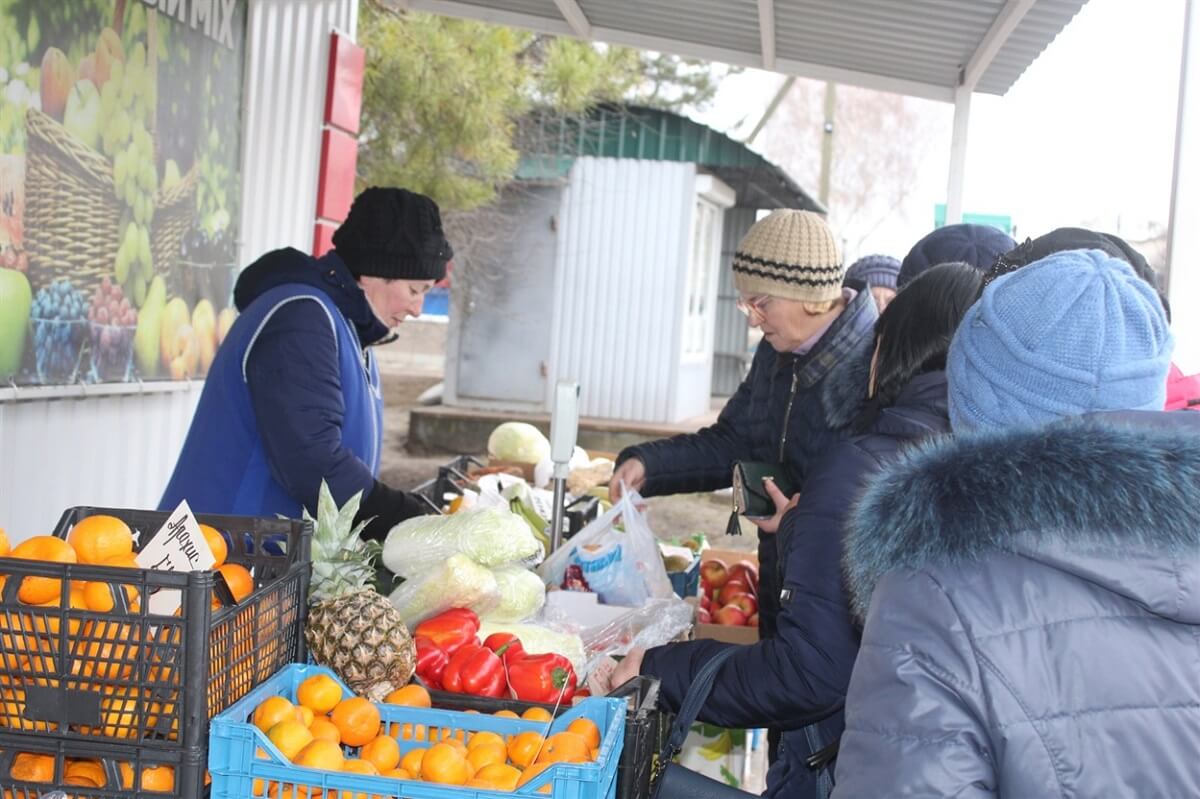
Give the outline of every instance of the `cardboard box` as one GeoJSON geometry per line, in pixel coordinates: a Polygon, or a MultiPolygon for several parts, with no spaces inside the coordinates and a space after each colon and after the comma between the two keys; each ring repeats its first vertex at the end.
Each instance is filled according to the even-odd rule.
{"type": "MultiPolygon", "coordinates": [[[[696,639],[707,639],[736,644],[752,644],[759,640],[758,627],[753,627],[695,623],[692,637],[696,639]]],[[[701,553],[701,565],[706,560],[718,558],[730,566],[744,559],[758,566],[758,560],[755,552],[710,548],[701,553]]],[[[689,598],[689,602],[698,605],[698,599],[689,598]]]]}

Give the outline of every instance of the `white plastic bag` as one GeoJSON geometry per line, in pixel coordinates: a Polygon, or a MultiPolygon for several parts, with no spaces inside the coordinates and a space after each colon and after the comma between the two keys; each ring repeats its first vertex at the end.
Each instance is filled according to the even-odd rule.
{"type": "Polygon", "coordinates": [[[636,491],[627,490],[611,509],[586,527],[547,558],[538,571],[546,585],[561,586],[568,566],[579,566],[589,586],[605,604],[639,607],[650,597],[667,599],[673,596],[673,589],[662,560],[655,538],[637,504],[643,500],[636,491]]]}

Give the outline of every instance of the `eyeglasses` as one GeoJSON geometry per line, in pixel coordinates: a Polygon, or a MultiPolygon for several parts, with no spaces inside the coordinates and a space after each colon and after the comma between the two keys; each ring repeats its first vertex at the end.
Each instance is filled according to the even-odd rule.
{"type": "Polygon", "coordinates": [[[771,300],[771,297],[767,295],[759,295],[747,298],[739,297],[735,304],[738,310],[749,317],[759,316],[760,318],[765,316],[765,311],[771,300]]]}

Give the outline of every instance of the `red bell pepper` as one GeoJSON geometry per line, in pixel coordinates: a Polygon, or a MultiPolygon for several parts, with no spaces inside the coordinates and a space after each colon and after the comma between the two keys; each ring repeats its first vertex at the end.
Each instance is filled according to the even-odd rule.
{"type": "Polygon", "coordinates": [[[414,637],[427,637],[447,653],[453,655],[462,645],[475,641],[480,625],[477,615],[466,609],[451,609],[421,622],[413,631],[414,637]]]}
{"type": "Polygon", "coordinates": [[[436,690],[441,689],[444,671],[449,661],[449,655],[429,638],[422,636],[417,636],[414,641],[416,649],[416,673],[428,688],[436,690]]]}
{"type": "Polygon", "coordinates": [[[507,682],[504,663],[498,655],[485,647],[481,647],[478,651],[473,653],[462,666],[461,672],[463,692],[473,695],[498,698],[506,694],[507,682]]]}
{"type": "Polygon", "coordinates": [[[443,673],[442,683],[445,690],[463,694],[462,675],[463,666],[472,655],[483,648],[477,644],[465,644],[459,648],[451,655],[443,673]]]}
{"type": "Polygon", "coordinates": [[[569,660],[564,656],[553,653],[536,655],[527,655],[523,658],[508,662],[508,682],[514,696],[519,700],[546,703],[569,703],[574,695],[577,684],[577,676],[569,660]]]}
{"type": "Polygon", "coordinates": [[[526,654],[520,641],[513,633],[498,632],[489,636],[483,643],[486,648],[496,653],[505,663],[525,657],[526,654]]]}

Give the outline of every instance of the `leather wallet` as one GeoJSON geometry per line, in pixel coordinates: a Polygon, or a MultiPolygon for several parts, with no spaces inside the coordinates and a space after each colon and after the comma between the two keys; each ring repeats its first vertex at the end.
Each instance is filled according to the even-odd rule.
{"type": "Polygon", "coordinates": [[[763,484],[764,478],[772,477],[776,485],[785,496],[791,497],[797,490],[792,479],[784,465],[779,463],[738,461],[734,463],[732,480],[734,511],[750,518],[768,518],[775,515],[776,511],[774,502],[763,484]]]}

